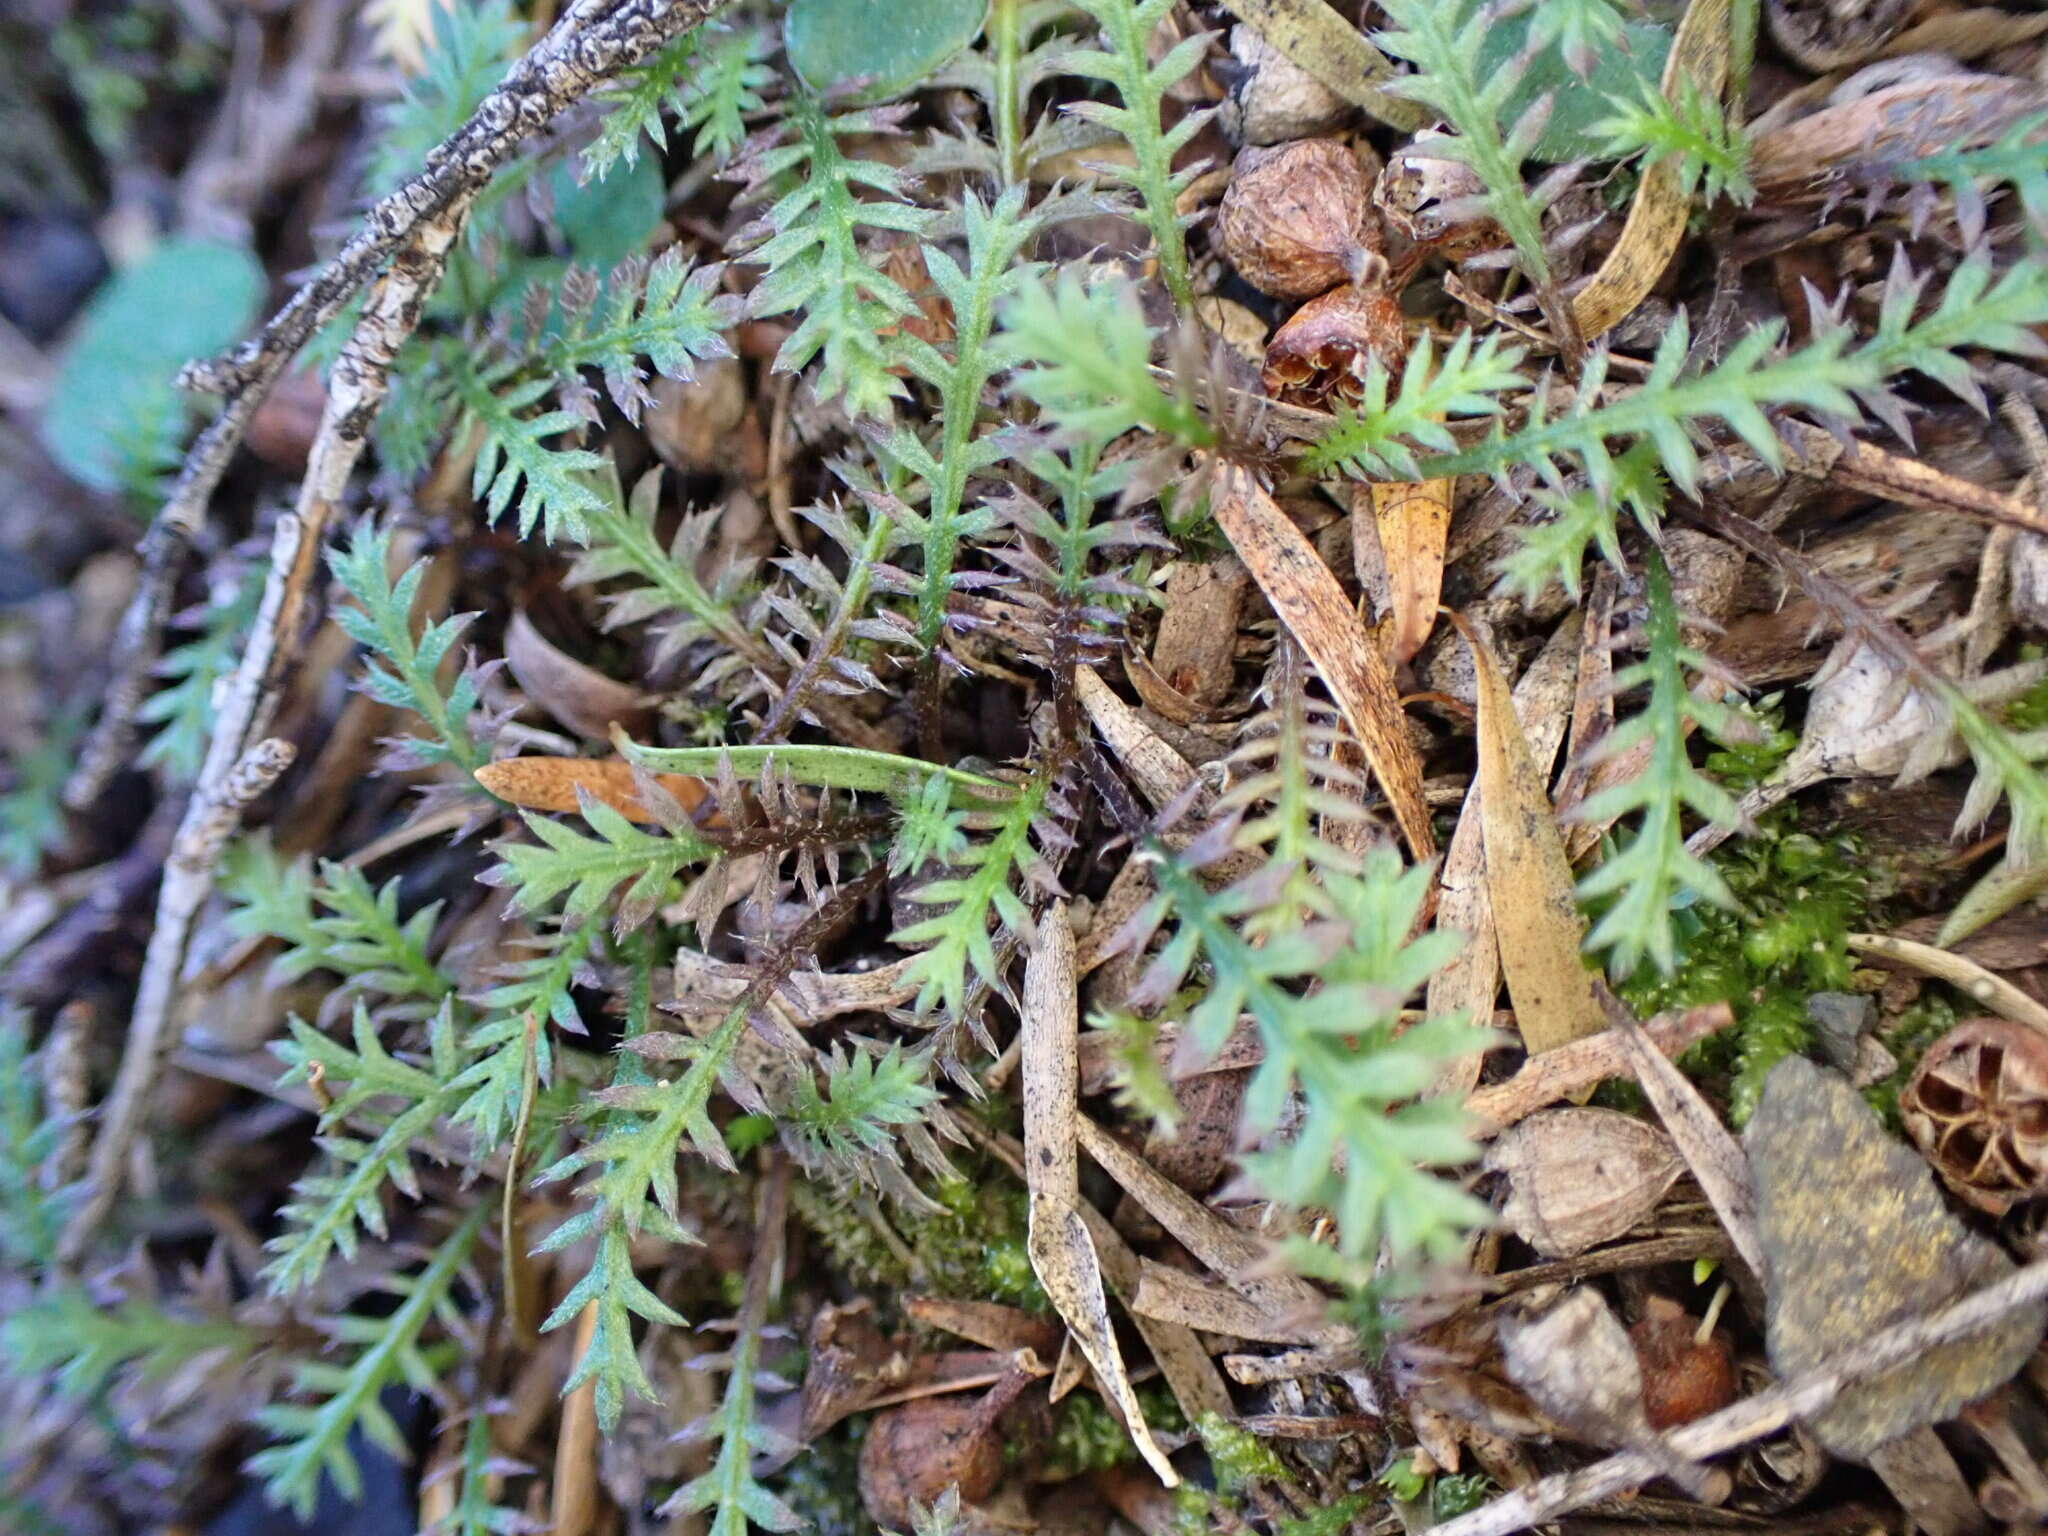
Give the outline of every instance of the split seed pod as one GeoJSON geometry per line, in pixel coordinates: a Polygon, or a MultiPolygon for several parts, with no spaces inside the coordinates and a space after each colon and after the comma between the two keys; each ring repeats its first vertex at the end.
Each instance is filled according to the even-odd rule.
{"type": "Polygon", "coordinates": [[[1949,1188],[1974,1207],[2000,1217],[2019,1200],[2048,1189],[2048,1039],[2021,1023],[1987,1016],[1960,1023],[1929,1048],[1900,1098],[1901,1117],[1909,1134],[1949,1188]]]}
{"type": "Polygon", "coordinates": [[[1468,164],[1431,151],[1432,135],[1424,134],[1389,159],[1373,190],[1373,202],[1388,225],[1418,245],[1431,247],[1453,261],[1507,244],[1505,230],[1487,214],[1486,185],[1468,164]]]}
{"type": "Polygon", "coordinates": [[[1367,178],[1349,147],[1331,139],[1307,139],[1268,148],[1248,148],[1240,153],[1219,212],[1219,231],[1225,255],[1251,285],[1276,298],[1311,298],[1346,282],[1359,283],[1383,268],[1367,178]]]}
{"type": "Polygon", "coordinates": [[[1291,404],[1321,409],[1333,401],[1355,406],[1363,400],[1370,365],[1376,358],[1389,373],[1398,373],[1405,361],[1408,343],[1399,302],[1383,290],[1346,284],[1304,304],[1272,337],[1266,349],[1262,380],[1266,393],[1291,404]]]}
{"type": "Polygon", "coordinates": [[[1634,1117],[1602,1108],[1576,1107],[1537,1112],[1502,1135],[1488,1151],[1485,1167],[1506,1176],[1511,1188],[1501,1216],[1509,1228],[1546,1258],[1572,1257],[1625,1234],[1653,1210],[1685,1168],[1667,1134],[1634,1117]]]}

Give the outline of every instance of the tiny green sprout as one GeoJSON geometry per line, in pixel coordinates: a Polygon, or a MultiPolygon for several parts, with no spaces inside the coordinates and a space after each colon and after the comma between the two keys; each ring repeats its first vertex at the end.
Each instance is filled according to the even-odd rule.
{"type": "Polygon", "coordinates": [[[1218,1489],[1228,1495],[1239,1494],[1258,1481],[1279,1480],[1285,1473],[1278,1457],[1254,1434],[1210,1411],[1200,1416],[1194,1426],[1211,1460],[1218,1489]]]}
{"type": "Polygon", "coordinates": [[[1410,1504],[1418,1502],[1428,1490],[1429,1478],[1419,1469],[1417,1457],[1412,1455],[1395,1459],[1379,1476],[1378,1481],[1389,1490],[1391,1497],[1399,1503],[1410,1504]]]}

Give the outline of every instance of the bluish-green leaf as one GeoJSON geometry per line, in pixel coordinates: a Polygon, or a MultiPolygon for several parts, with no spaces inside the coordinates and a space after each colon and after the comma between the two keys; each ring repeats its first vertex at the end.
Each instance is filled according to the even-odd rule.
{"type": "Polygon", "coordinates": [[[43,423],[43,441],[62,468],[87,485],[110,492],[132,482],[139,440],[182,428],[183,408],[172,381],[182,364],[220,351],[239,338],[254,317],[265,287],[264,271],[246,248],[216,242],[180,239],[166,241],[141,263],[116,275],[94,296],[64,356],[43,423]]]}
{"type": "Polygon", "coordinates": [[[910,90],[973,41],[980,31],[987,13],[987,0],[791,0],[785,18],[785,45],[790,63],[806,84],[822,94],[865,79],[865,95],[875,100],[910,90]]]}

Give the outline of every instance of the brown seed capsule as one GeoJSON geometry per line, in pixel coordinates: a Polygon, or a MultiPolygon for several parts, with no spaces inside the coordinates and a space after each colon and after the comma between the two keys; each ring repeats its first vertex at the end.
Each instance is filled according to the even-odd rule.
{"type": "Polygon", "coordinates": [[[1654,1296],[1648,1300],[1644,1317],[1628,1331],[1641,1369],[1645,1415],[1651,1428],[1659,1431],[1690,1422],[1726,1407],[1737,1395],[1733,1357],[1727,1339],[1717,1333],[1700,1342],[1697,1321],[1672,1299],[1654,1296]]]}
{"type": "Polygon", "coordinates": [[[1901,1117],[1909,1134],[1951,1190],[1977,1208],[1998,1217],[2019,1200],[2048,1188],[2048,1039],[2021,1024],[1994,1016],[1961,1022],[1928,1049],[1900,1098],[1901,1117]]]}
{"type": "Polygon", "coordinates": [[[1377,228],[1369,207],[1369,185],[1352,151],[1336,140],[1308,139],[1264,149],[1250,147],[1240,153],[1218,215],[1224,253],[1249,284],[1275,297],[1309,298],[1347,281],[1359,282],[1382,269],[1377,228]]]}
{"type": "Polygon", "coordinates": [[[973,1504],[989,1497],[1002,1478],[1003,1462],[1001,1438],[994,1434],[978,1399],[954,1396],[918,1399],[878,1413],[863,1444],[859,1470],[860,1490],[870,1515],[882,1525],[907,1529],[913,1506],[931,1504],[950,1487],[958,1486],[962,1499],[973,1504]]]}
{"type": "Polygon", "coordinates": [[[1262,379],[1266,393],[1287,403],[1319,409],[1337,402],[1355,406],[1362,400],[1370,364],[1375,358],[1390,372],[1398,372],[1405,360],[1407,347],[1403,316],[1398,302],[1384,290],[1347,285],[1308,302],[1275,333],[1266,350],[1262,379]]]}

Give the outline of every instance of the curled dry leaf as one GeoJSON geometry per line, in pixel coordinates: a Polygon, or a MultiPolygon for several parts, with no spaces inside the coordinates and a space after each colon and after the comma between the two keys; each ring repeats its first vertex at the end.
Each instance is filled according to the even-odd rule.
{"type": "Polygon", "coordinates": [[[1365,173],[1348,145],[1334,139],[1304,139],[1268,148],[1249,147],[1238,155],[1218,216],[1218,230],[1226,257],[1251,286],[1277,298],[1309,299],[1347,282],[1361,285],[1383,268],[1365,173]]]}
{"type": "Polygon", "coordinates": [[[1588,1443],[1607,1448],[1631,1446],[1647,1450],[1659,1461],[1661,1470],[1705,1504],[1724,1502],[1733,1485],[1725,1471],[1691,1465],[1665,1451],[1656,1441],[1645,1411],[1641,1368],[1630,1337],[1597,1289],[1581,1286],[1536,1316],[1510,1309],[1501,1314],[1498,1331],[1507,1374],[1547,1415],[1588,1443]]]}
{"type": "Polygon", "coordinates": [[[1226,122],[1246,144],[1271,145],[1324,133],[1339,126],[1352,112],[1352,104],[1293,61],[1250,26],[1241,23],[1232,29],[1229,40],[1230,55],[1243,74],[1233,86],[1223,114],[1226,122]]]}
{"type": "Polygon", "coordinates": [[[1899,1099],[1905,1128],[1951,1191],[1979,1209],[2000,1217],[2016,1202],[2048,1188],[2048,1037],[2010,1020],[1992,1017],[1961,1022],[1929,1048],[1899,1099]]]}
{"type": "Polygon", "coordinates": [[[1508,1226],[1546,1258],[1569,1257],[1626,1234],[1653,1209],[1685,1168],[1668,1136],[1630,1115],[1598,1108],[1561,1108],[1535,1114],[1496,1140],[1486,1153],[1485,1168],[1505,1175],[1511,1190],[1500,1214],[1508,1226]]]}
{"type": "MultiPolygon", "coordinates": [[[[1995,1244],[1971,1231],[1945,1207],[1921,1158],[1886,1132],[1874,1113],[1844,1079],[1794,1055],[1774,1068],[1744,1139],[1756,1186],[1758,1227],[1764,1253],[1767,1346],[1773,1369],[1783,1378],[1802,1374],[1886,1328],[1922,1316],[2015,1272],[2011,1260],[1995,1244]]],[[[1847,1389],[1809,1422],[1823,1446],[1859,1461],[1910,1431],[1951,1417],[1964,1405],[2002,1385],[2021,1369],[2048,1327],[2048,1308],[2032,1302],[1987,1327],[1847,1389]]]]}
{"type": "Polygon", "coordinates": [[[1501,961],[1520,1034],[1532,1055],[1601,1031],[1607,1022],[1581,955],[1586,925],[1579,911],[1573,877],[1541,771],[1520,725],[1508,686],[1484,639],[1464,620],[1453,617],[1474,657],[1478,698],[1479,787],[1482,798],[1486,877],[1501,961]]]}
{"type": "Polygon", "coordinates": [[[1179,1477],[1148,1429],[1124,1364],[1109,1315],[1100,1263],[1082,1212],[1078,1178],[1077,1105],[1078,998],[1074,940],[1065,903],[1054,901],[1038,921],[1024,979],[1021,1062],[1024,1088],[1025,1175],[1029,1193],[1028,1252],[1035,1272],[1146,1462],[1168,1487],[1178,1486],[1179,1477]]]}
{"type": "Polygon", "coordinates": [[[561,651],[541,634],[523,609],[514,613],[505,635],[505,652],[509,669],[529,698],[555,719],[588,740],[608,740],[615,724],[630,734],[642,734],[653,718],[653,708],[642,693],[601,673],[561,651]]]}
{"type": "Polygon", "coordinates": [[[1418,860],[1433,857],[1436,845],[1422,788],[1422,765],[1408,731],[1390,666],[1377,644],[1361,625],[1332,572],[1307,539],[1245,467],[1219,463],[1213,505],[1217,521],[1280,618],[1312,660],[1336,700],[1385,793],[1410,850],[1418,860]]]}
{"type": "MultiPolygon", "coordinates": [[[[620,759],[580,759],[534,756],[492,762],[475,771],[476,782],[501,800],[524,809],[555,813],[576,812],[580,809],[579,789],[635,822],[655,822],[660,818],[643,802],[632,765],[620,759]]],[[[687,814],[694,815],[711,796],[704,780],[690,775],[659,773],[651,776],[658,787],[671,795],[687,814]]]]}

